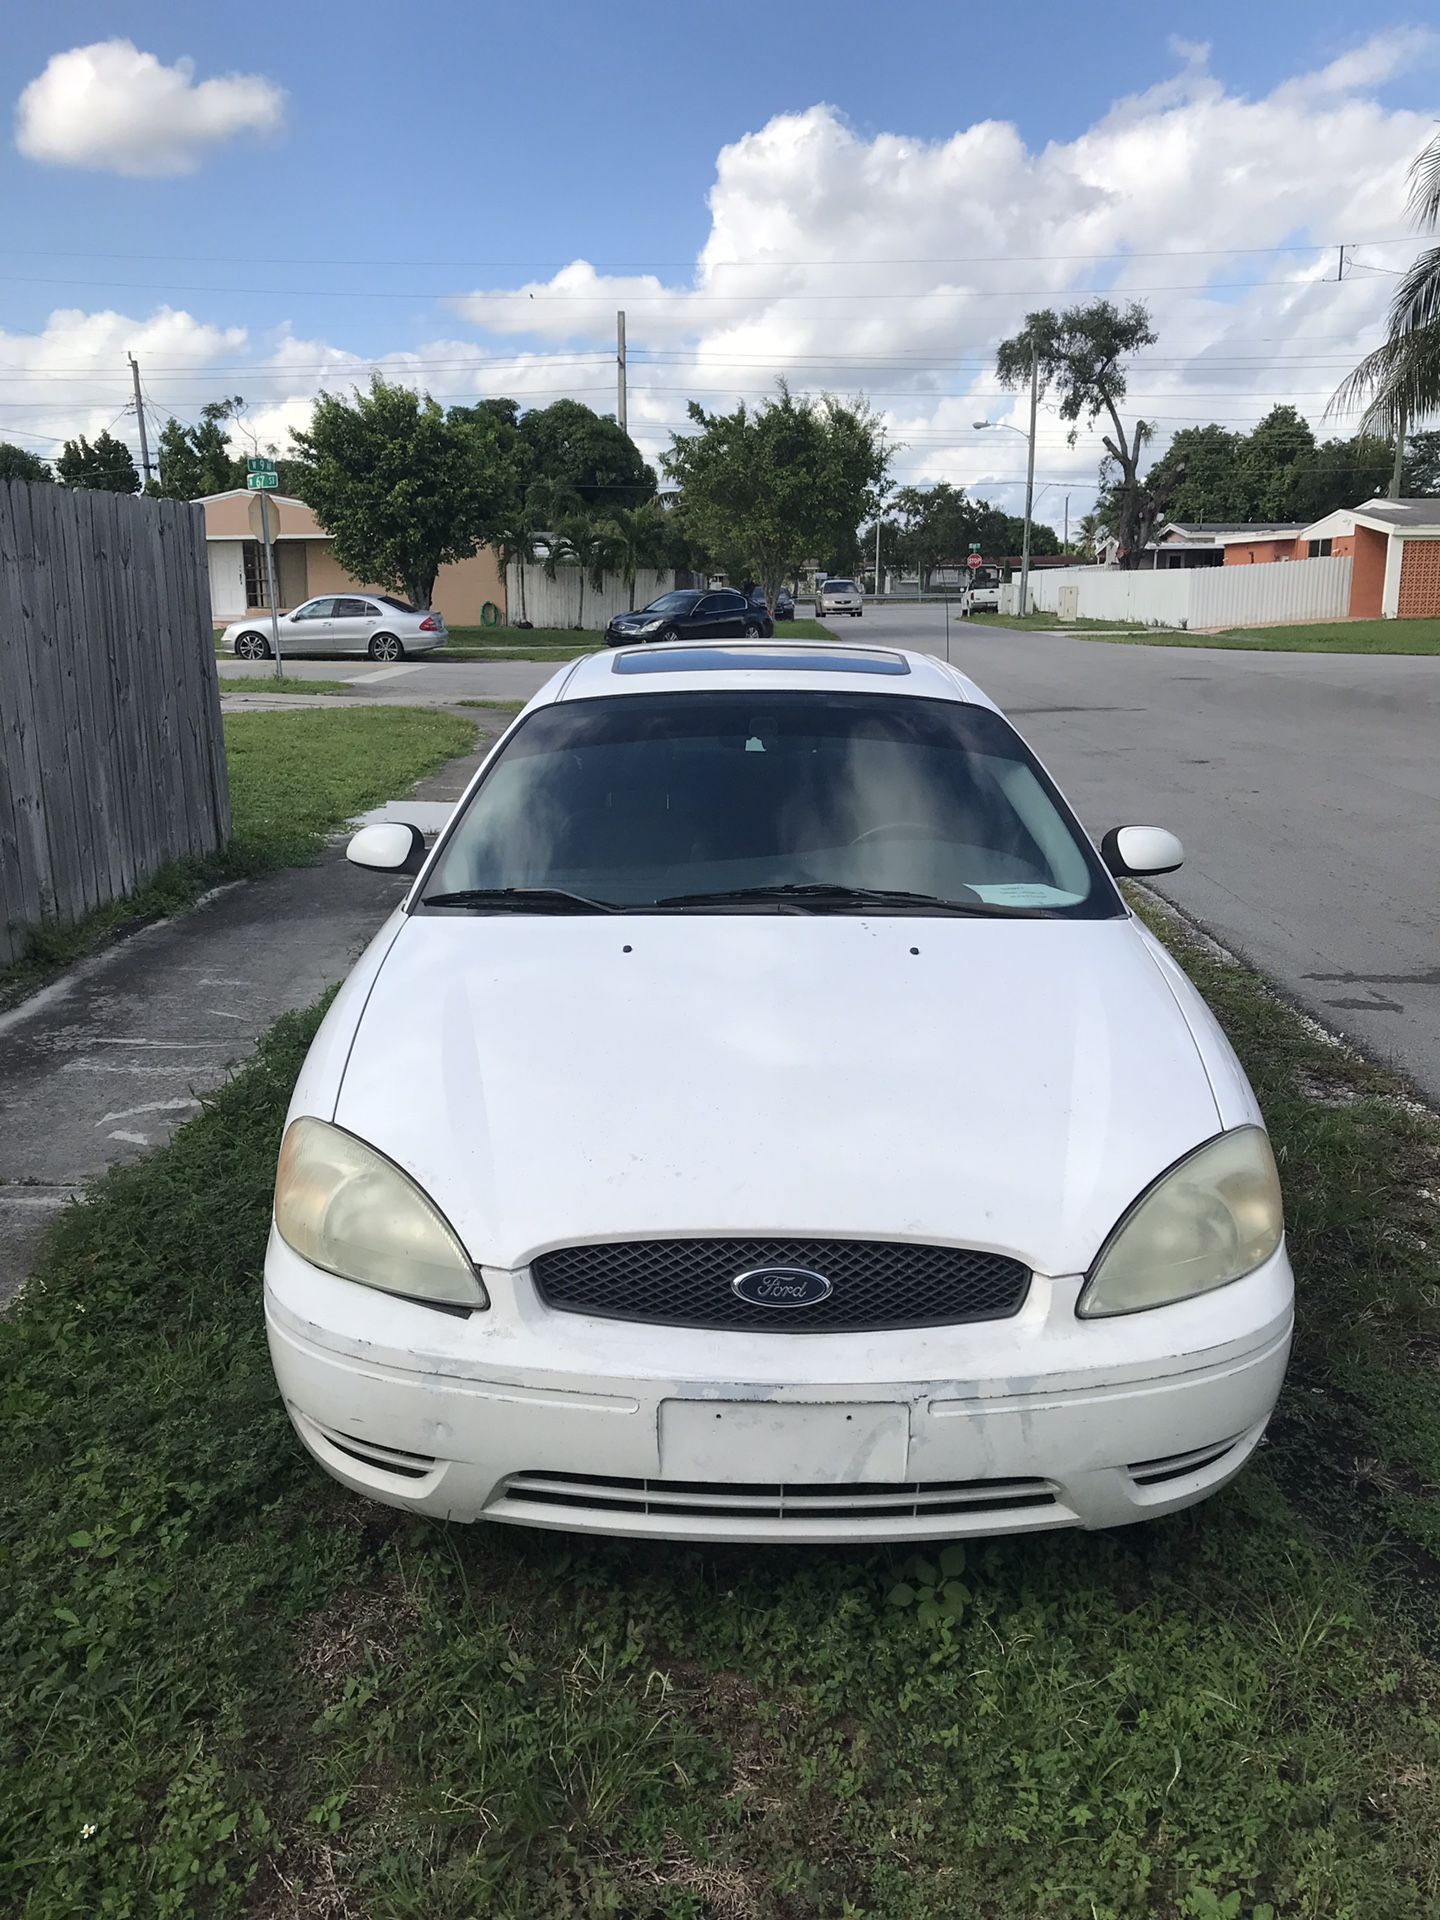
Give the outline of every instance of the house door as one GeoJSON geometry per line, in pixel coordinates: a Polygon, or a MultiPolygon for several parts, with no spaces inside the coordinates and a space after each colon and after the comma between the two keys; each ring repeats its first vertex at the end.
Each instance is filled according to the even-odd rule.
{"type": "Polygon", "coordinates": [[[243,616],[247,610],[245,579],[241,542],[237,540],[212,540],[206,543],[212,615],[217,624],[223,624],[243,616]]]}

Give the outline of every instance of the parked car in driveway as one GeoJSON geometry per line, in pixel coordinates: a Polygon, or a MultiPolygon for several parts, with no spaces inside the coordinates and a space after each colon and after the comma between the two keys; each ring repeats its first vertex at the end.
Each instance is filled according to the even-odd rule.
{"type": "Polygon", "coordinates": [[[608,623],[605,639],[610,648],[641,643],[717,638],[769,638],[774,627],[764,606],[756,606],[747,596],[734,589],[680,589],[665,593],[641,610],[618,614],[608,623]]]}
{"type": "Polygon", "coordinates": [[[816,618],[822,618],[843,614],[859,617],[863,616],[863,595],[857,583],[850,579],[830,578],[818,583],[816,595],[816,618]]]}
{"type": "Polygon", "coordinates": [[[796,614],[796,604],[792,593],[787,589],[781,588],[777,594],[773,611],[773,618],[777,621],[794,619],[796,614]]]}
{"type": "Polygon", "coordinates": [[[290,1420],[320,1465],[356,1492],[428,1515],[690,1540],[881,1541],[1127,1524],[1189,1506],[1228,1482],[1257,1447],[1281,1385],[1291,1334],[1293,1293],[1275,1164],[1257,1102],[1222,1031],[1176,963],[1125,904],[1114,877],[1173,870],[1182,849],[1162,828],[1125,825],[1094,845],[1017,732],[972,681],[930,656],[846,645],[712,643],[592,654],[555,675],[493,749],[428,856],[418,828],[373,824],[350,842],[353,862],[416,877],[325,1015],[293,1094],[280,1156],[264,1283],[270,1354],[290,1420]]]}
{"type": "MultiPolygon", "coordinates": [[[[282,653],[367,655],[377,661],[393,661],[443,645],[448,637],[443,617],[437,610],[419,611],[403,600],[383,594],[320,596],[279,617],[282,653]]],[[[265,659],[272,655],[269,613],[232,622],[225,629],[219,646],[245,659],[265,659]]]]}

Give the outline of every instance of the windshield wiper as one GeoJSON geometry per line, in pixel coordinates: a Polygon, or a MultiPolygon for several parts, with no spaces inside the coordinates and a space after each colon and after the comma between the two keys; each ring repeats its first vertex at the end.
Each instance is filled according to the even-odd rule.
{"type": "Polygon", "coordinates": [[[622,911],[618,906],[563,889],[550,887],[499,887],[468,889],[424,896],[419,905],[428,906],[545,912],[585,912],[612,913],[622,911]]]}
{"type": "Polygon", "coordinates": [[[668,896],[653,902],[656,908],[668,909],[765,903],[790,904],[813,911],[822,911],[829,907],[895,907],[926,911],[937,914],[979,917],[1050,917],[1046,909],[973,900],[957,901],[914,891],[853,886],[835,883],[783,883],[668,896]]]}

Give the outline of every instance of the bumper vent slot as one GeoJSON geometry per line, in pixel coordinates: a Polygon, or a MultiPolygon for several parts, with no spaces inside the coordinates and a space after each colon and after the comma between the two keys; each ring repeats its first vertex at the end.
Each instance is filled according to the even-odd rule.
{"type": "Polygon", "coordinates": [[[1043,1479],[918,1483],[832,1485],[719,1483],[623,1478],[535,1471],[510,1476],[502,1494],[506,1505],[528,1505],[592,1515],[625,1513],[655,1518],[686,1517],[857,1523],[903,1519],[937,1520],[946,1517],[1056,1506],[1055,1485],[1043,1479]]]}
{"type": "Polygon", "coordinates": [[[331,1429],[312,1420],[306,1423],[328,1446],[367,1467],[376,1468],[406,1480],[423,1480],[434,1471],[438,1463],[434,1457],[411,1452],[331,1429]]]}
{"type": "Polygon", "coordinates": [[[1181,1478],[1220,1462],[1236,1444],[1236,1440],[1232,1438],[1184,1453],[1130,1465],[1127,1470],[1137,1485],[1144,1486],[1160,1485],[1168,1481],[1181,1478]]]}
{"type": "Polygon", "coordinates": [[[1001,1254],[951,1247],[850,1240],[677,1239],[574,1246],[539,1254],[530,1267],[537,1290],[550,1308],[598,1317],[713,1329],[749,1329],[788,1334],[885,1330],[1003,1319],[1015,1315],[1024,1303],[1031,1275],[1022,1263],[1001,1254]],[[831,1293],[812,1304],[780,1310],[739,1297],[730,1284],[741,1273],[764,1268],[804,1269],[830,1281],[831,1293]]]}

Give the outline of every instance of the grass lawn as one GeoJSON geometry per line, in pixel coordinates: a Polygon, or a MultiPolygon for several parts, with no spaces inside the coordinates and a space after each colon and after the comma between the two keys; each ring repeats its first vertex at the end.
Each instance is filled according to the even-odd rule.
{"type": "Polygon", "coordinates": [[[220,677],[219,684],[222,693],[259,693],[304,696],[350,692],[350,683],[330,680],[299,680],[292,678],[282,678],[270,674],[263,677],[220,677]]]}
{"type": "Polygon", "coordinates": [[[39,930],[23,960],[0,971],[0,1006],[13,1001],[127,928],[184,909],[212,885],[311,859],[327,835],[355,814],[381,802],[470,746],[474,729],[458,716],[427,710],[377,707],[353,712],[234,713],[224,719],[232,810],[232,844],[214,857],[171,862],[136,893],[71,926],[46,925],[39,930]]]}
{"type": "Polygon", "coordinates": [[[945,1555],[948,1604],[939,1618],[901,1601],[939,1576],[928,1560],[885,1549],[704,1550],[413,1522],[334,1487],[303,1455],[278,1406],[264,1346],[259,1279],[281,1120],[315,1017],[287,1016],[244,1070],[166,1148],[109,1175],[56,1225],[31,1285],[0,1332],[6,1443],[0,1738],[0,1911],[42,1920],[78,1915],[675,1920],[1286,1920],[1429,1920],[1440,1909],[1439,1372],[1440,1125],[1383,1072],[1328,1044],[1254,979],[1168,929],[1225,1023],[1266,1104],[1286,1185],[1302,1317],[1292,1375],[1270,1442],[1233,1488],[1191,1513],[1112,1535],[1036,1535],[945,1555]]]}
{"type": "Polygon", "coordinates": [[[1440,654],[1440,619],[1352,621],[1310,625],[1290,625],[1251,631],[1236,630],[1219,633],[1144,629],[1110,636],[1118,643],[1274,651],[1419,655],[1440,654]]]}
{"type": "Polygon", "coordinates": [[[1023,617],[980,612],[970,617],[976,626],[1038,631],[1071,630],[1083,632],[1087,630],[1106,631],[1131,630],[1136,638],[1152,636],[1158,631],[1139,622],[1085,618],[1063,620],[1056,614],[1032,612],[1023,617]]]}

